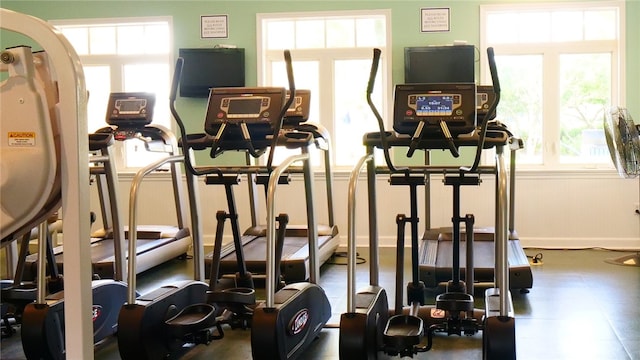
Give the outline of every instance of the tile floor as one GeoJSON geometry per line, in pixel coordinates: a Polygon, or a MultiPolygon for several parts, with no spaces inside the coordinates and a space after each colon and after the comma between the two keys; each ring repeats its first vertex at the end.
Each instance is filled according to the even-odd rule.
{"type": "MultiPolygon", "coordinates": [[[[513,293],[516,320],[517,356],[519,360],[543,360],[577,359],[620,360],[625,359],[640,360],[640,268],[614,265],[605,262],[606,259],[620,256],[625,253],[600,250],[551,250],[525,249],[529,257],[541,252],[544,256],[542,265],[533,266],[534,286],[528,294],[513,293]]],[[[322,267],[321,282],[332,304],[333,316],[317,340],[305,354],[304,359],[338,359],[339,315],[346,310],[346,266],[326,264],[322,267]]],[[[251,355],[249,331],[228,330],[224,339],[212,343],[208,346],[200,345],[188,352],[182,359],[249,359],[251,355]]],[[[420,359],[481,359],[481,334],[470,337],[439,336],[435,339],[433,349],[416,357],[420,359]]],[[[140,276],[138,284],[142,293],[160,284],[169,283],[173,280],[188,278],[189,262],[175,260],[140,276]]],[[[394,249],[382,249],[381,254],[381,284],[388,289],[390,306],[393,306],[394,276],[394,249]]],[[[1,340],[0,359],[24,359],[18,333],[11,338],[1,340]]],[[[116,341],[109,339],[96,347],[95,358],[99,360],[119,360],[116,341]]],[[[368,264],[358,265],[358,284],[364,285],[368,280],[368,264]]],[[[481,291],[476,298],[478,307],[482,307],[481,291]]]]}

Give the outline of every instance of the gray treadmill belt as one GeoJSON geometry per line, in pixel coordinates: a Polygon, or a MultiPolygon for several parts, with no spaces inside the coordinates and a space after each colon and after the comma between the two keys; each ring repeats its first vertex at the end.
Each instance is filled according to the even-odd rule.
{"type": "MultiPolygon", "coordinates": [[[[176,249],[172,244],[185,239],[184,237],[177,238],[173,237],[163,237],[155,239],[142,239],[138,238],[136,241],[136,256],[141,256],[153,252],[166,250],[176,255],[156,256],[150,257],[152,263],[144,263],[137,267],[138,273],[163,262],[170,258],[180,255],[181,251],[176,249]]],[[[105,239],[91,238],[91,260],[94,274],[102,278],[113,278],[114,274],[114,239],[105,239]]],[[[36,276],[37,272],[37,254],[27,256],[24,278],[29,279],[36,276]]],[[[63,246],[57,246],[54,250],[56,263],[60,272],[63,272],[64,255],[63,246]]],[[[185,244],[179,246],[185,249],[181,252],[185,254],[188,245],[185,241],[185,244]]],[[[125,240],[124,250],[127,257],[128,240],[125,240]]],[[[188,232],[174,232],[181,235],[188,235],[188,232]]]]}
{"type": "MultiPolygon", "coordinates": [[[[421,242],[419,251],[420,277],[427,287],[435,287],[452,279],[453,245],[452,241],[440,239],[436,240],[425,239],[421,242]]],[[[510,289],[528,289],[532,287],[533,280],[530,265],[518,239],[509,239],[508,243],[509,285],[510,289]]],[[[494,240],[483,240],[475,240],[473,244],[474,264],[474,278],[476,283],[494,283],[494,261],[495,257],[494,240]]],[[[460,248],[460,257],[461,277],[464,281],[464,273],[466,265],[466,241],[461,241],[460,248]]]]}
{"type": "MultiPolygon", "coordinates": [[[[308,260],[309,256],[308,241],[308,237],[288,236],[285,239],[281,264],[281,272],[286,282],[296,282],[308,280],[308,260]]],[[[265,274],[266,270],[266,237],[258,236],[244,235],[241,240],[243,244],[243,252],[245,259],[247,270],[255,274],[265,274]]],[[[318,255],[320,265],[331,256],[339,244],[339,240],[337,236],[318,236],[319,253],[318,255]]],[[[226,251],[223,250],[220,266],[220,274],[233,274],[237,272],[237,261],[234,248],[232,243],[226,245],[226,251]]],[[[210,269],[213,254],[209,253],[206,257],[205,262],[205,270],[208,276],[210,269]]]]}

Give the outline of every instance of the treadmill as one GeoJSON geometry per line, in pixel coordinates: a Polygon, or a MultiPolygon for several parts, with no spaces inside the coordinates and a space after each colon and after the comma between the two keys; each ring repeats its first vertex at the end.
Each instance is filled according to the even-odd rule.
{"type": "MultiPolygon", "coordinates": [[[[317,255],[320,264],[326,262],[335,252],[339,244],[338,229],[334,222],[333,209],[330,134],[326,129],[319,124],[307,122],[310,111],[310,91],[305,89],[296,89],[294,99],[283,120],[282,132],[301,132],[313,134],[315,147],[322,151],[325,170],[325,179],[328,214],[328,224],[319,224],[317,229],[319,251],[317,255]]],[[[268,180],[268,175],[262,174],[248,174],[249,206],[251,217],[251,225],[242,235],[240,241],[242,245],[244,261],[247,270],[257,279],[266,274],[266,225],[258,225],[258,192],[257,185],[264,186],[265,192],[268,180]]],[[[280,272],[285,283],[301,282],[308,280],[310,275],[309,261],[308,235],[306,226],[294,225],[287,225],[281,259],[280,272]]],[[[234,243],[231,242],[222,247],[219,268],[219,272],[222,276],[235,274],[238,270],[238,260],[236,256],[234,243]]],[[[209,274],[214,255],[214,251],[205,255],[205,272],[209,274]]],[[[210,185],[217,184],[217,176],[210,175],[206,177],[205,183],[210,185]]],[[[247,155],[247,164],[251,165],[251,158],[247,155]]],[[[287,176],[281,183],[290,181],[287,176]]],[[[217,110],[210,107],[209,111],[217,110]]],[[[285,98],[289,98],[288,91],[285,98]]]]}
{"type": "MultiPolygon", "coordinates": [[[[425,231],[419,246],[419,259],[420,279],[424,282],[426,287],[435,288],[451,280],[453,255],[452,228],[448,227],[430,228],[430,173],[425,173],[425,231]]],[[[533,285],[532,271],[527,257],[522,247],[517,233],[514,228],[515,196],[515,183],[516,151],[522,148],[522,141],[512,136],[509,141],[510,155],[509,198],[508,243],[509,285],[510,289],[518,289],[522,292],[527,292],[533,285]]],[[[492,286],[494,281],[495,247],[495,227],[474,227],[474,240],[473,244],[474,262],[474,278],[476,285],[492,286]]],[[[478,85],[476,100],[478,123],[482,122],[489,104],[493,103],[495,96],[492,86],[478,85]]],[[[466,258],[465,229],[461,229],[460,259],[466,258]]],[[[497,123],[488,127],[490,131],[492,126],[497,129],[506,130],[503,124],[497,123]]],[[[425,155],[425,163],[429,166],[429,151],[425,155]]],[[[460,273],[465,274],[466,269],[462,265],[460,273]]],[[[491,119],[495,117],[494,112],[491,119]]]]}
{"type": "MultiPolygon", "coordinates": [[[[155,93],[130,92],[126,93],[110,93],[106,121],[111,126],[100,129],[94,134],[90,134],[89,143],[90,151],[93,155],[89,157],[90,172],[97,185],[103,228],[91,234],[92,273],[100,278],[114,278],[118,272],[125,273],[124,264],[122,269],[116,269],[116,253],[113,240],[121,236],[125,237],[123,255],[126,260],[128,245],[128,228],[121,223],[118,211],[117,175],[112,154],[112,142],[103,140],[109,138],[119,142],[137,138],[143,141],[146,151],[161,152],[170,156],[179,154],[177,139],[171,131],[159,125],[151,124],[155,102],[155,93]]],[[[140,273],[175,258],[185,257],[191,244],[190,230],[187,226],[187,214],[184,207],[185,194],[182,184],[182,170],[178,163],[170,163],[170,170],[178,225],[137,225],[136,255],[137,263],[136,271],[140,273]]],[[[36,278],[37,270],[37,254],[27,256],[24,279],[36,278]]],[[[64,254],[63,245],[54,248],[55,258],[59,271],[63,273],[64,254]]],[[[159,167],[157,171],[167,171],[159,167]]]]}

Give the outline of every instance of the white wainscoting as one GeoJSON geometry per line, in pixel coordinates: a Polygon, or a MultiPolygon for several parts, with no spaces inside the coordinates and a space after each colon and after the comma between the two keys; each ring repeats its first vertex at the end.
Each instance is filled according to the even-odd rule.
{"type": "MultiPolygon", "coordinates": [[[[515,228],[524,247],[547,248],[579,248],[640,249],[640,216],[634,212],[634,205],[639,202],[639,179],[623,179],[612,171],[574,171],[552,172],[518,171],[516,180],[516,199],[515,228]]],[[[170,181],[167,174],[152,174],[141,187],[142,195],[138,217],[141,224],[175,224],[175,211],[173,207],[170,181]]],[[[388,185],[388,176],[380,176],[377,181],[378,225],[381,246],[395,246],[396,234],[395,215],[401,212],[409,215],[408,188],[388,185]]],[[[483,175],[481,186],[462,189],[461,213],[473,213],[479,226],[493,226],[495,180],[493,176],[483,175]]],[[[215,233],[215,212],[227,208],[223,190],[220,186],[208,186],[200,179],[201,218],[204,222],[205,245],[212,245],[215,233]]],[[[291,224],[306,222],[301,178],[293,175],[291,184],[277,190],[276,212],[288,212],[291,224]]],[[[452,214],[451,189],[442,185],[442,176],[433,176],[432,181],[431,226],[449,226],[452,214]]],[[[335,173],[334,178],[335,219],[341,232],[341,243],[346,245],[348,173],[335,173]]],[[[359,245],[366,245],[368,241],[366,182],[363,177],[359,183],[357,202],[357,240],[359,245]]],[[[235,190],[241,229],[249,227],[247,184],[243,181],[235,190]]],[[[317,174],[314,188],[318,222],[327,223],[327,214],[323,175],[317,174]]],[[[124,174],[120,176],[120,209],[127,216],[129,185],[132,175],[124,174]]],[[[424,226],[424,191],[419,189],[420,226],[424,226]]],[[[92,185],[92,210],[98,210],[96,190],[92,185]]],[[[261,224],[265,222],[266,213],[262,204],[260,211],[261,224]]],[[[230,228],[227,223],[226,240],[230,241],[230,228]]]]}

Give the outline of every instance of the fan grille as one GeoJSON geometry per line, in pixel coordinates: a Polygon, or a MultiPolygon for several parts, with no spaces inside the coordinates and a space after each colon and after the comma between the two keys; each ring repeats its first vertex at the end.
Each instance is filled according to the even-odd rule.
{"type": "Polygon", "coordinates": [[[632,178],[640,175],[640,138],[638,128],[626,108],[614,107],[611,111],[606,113],[604,124],[605,135],[611,157],[616,168],[621,177],[632,178]]]}

